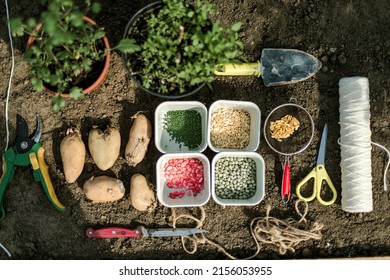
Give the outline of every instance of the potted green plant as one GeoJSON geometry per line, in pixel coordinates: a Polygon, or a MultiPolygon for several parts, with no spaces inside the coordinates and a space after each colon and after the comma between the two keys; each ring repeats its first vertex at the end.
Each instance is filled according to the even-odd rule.
{"type": "Polygon", "coordinates": [[[103,28],[97,26],[95,22],[86,15],[90,13],[97,13],[100,9],[100,4],[85,0],[82,9],[74,3],[74,0],[47,0],[47,10],[42,11],[39,24],[33,17],[24,22],[19,18],[15,18],[10,21],[13,36],[21,36],[27,33],[29,37],[24,55],[28,68],[34,90],[50,92],[53,96],[53,111],[58,112],[65,104],[65,98],[80,99],[101,85],[106,77],[110,61],[110,47],[103,28]]]}
{"type": "Polygon", "coordinates": [[[218,64],[241,62],[243,44],[237,37],[242,24],[238,22],[229,27],[225,28],[217,21],[212,20],[213,14],[217,12],[217,8],[205,0],[197,0],[192,2],[177,0],[165,0],[152,3],[137,12],[129,21],[126,27],[123,39],[119,45],[127,43],[127,48],[118,48],[122,53],[122,60],[125,67],[138,86],[153,95],[165,98],[180,98],[192,94],[206,84],[210,84],[214,79],[213,73],[218,64]]]}

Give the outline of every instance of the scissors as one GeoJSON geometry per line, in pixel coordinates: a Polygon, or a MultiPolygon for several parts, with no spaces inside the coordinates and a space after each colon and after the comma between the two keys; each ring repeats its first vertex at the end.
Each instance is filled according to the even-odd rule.
{"type": "Polygon", "coordinates": [[[326,146],[327,138],[328,126],[329,125],[325,124],[323,130],[316,165],[310,173],[302,180],[297,184],[296,189],[296,193],[299,198],[307,202],[312,201],[315,197],[322,205],[330,205],[334,203],[337,197],[337,192],[325,168],[325,162],[326,146]],[[301,193],[301,188],[306,184],[307,184],[310,179],[314,179],[313,190],[311,195],[305,198],[301,193]],[[321,192],[323,180],[324,182],[325,180],[332,193],[332,198],[329,200],[323,200],[321,196],[321,192]]]}

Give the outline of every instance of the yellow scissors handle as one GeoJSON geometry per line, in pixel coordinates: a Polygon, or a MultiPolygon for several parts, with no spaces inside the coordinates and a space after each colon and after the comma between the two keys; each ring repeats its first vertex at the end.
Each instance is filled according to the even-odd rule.
{"type": "Polygon", "coordinates": [[[337,192],[326,170],[324,165],[321,164],[316,166],[317,174],[316,191],[316,196],[318,201],[322,204],[327,206],[333,204],[337,198],[337,192]],[[332,193],[332,198],[328,201],[323,200],[321,196],[321,194],[322,182],[325,180],[330,189],[332,193]]]}
{"type": "Polygon", "coordinates": [[[297,196],[301,199],[308,202],[313,200],[315,197],[322,204],[327,206],[333,204],[337,198],[337,192],[325,168],[325,166],[320,164],[315,167],[306,177],[297,184],[296,191],[297,196]],[[322,181],[326,181],[332,193],[332,198],[328,201],[323,200],[321,196],[322,181]],[[311,195],[307,197],[302,196],[301,192],[301,188],[312,178],[314,179],[313,190],[311,195]]]}
{"type": "Polygon", "coordinates": [[[309,172],[305,178],[304,178],[297,184],[296,189],[296,193],[299,199],[301,199],[308,202],[313,200],[316,196],[316,187],[315,189],[317,178],[317,167],[315,167],[310,173],[309,172]],[[314,179],[314,183],[311,196],[305,197],[301,194],[301,188],[305,185],[307,184],[310,179],[314,179]]]}

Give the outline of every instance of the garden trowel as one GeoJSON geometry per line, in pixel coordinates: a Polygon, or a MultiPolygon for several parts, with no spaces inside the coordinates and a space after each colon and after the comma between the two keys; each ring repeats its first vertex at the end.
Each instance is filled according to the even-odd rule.
{"type": "Polygon", "coordinates": [[[265,86],[271,86],[295,83],[302,81],[311,77],[321,68],[322,64],[315,56],[302,51],[293,49],[263,48],[260,61],[254,63],[232,64],[224,64],[218,65],[217,70],[213,73],[216,75],[223,75],[242,76],[247,75],[258,76],[262,76],[263,81],[265,86]]]}

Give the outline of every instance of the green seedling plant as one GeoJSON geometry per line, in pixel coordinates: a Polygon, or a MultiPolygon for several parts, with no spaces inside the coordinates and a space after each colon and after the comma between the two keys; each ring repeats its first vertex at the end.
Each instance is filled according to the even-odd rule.
{"type": "Polygon", "coordinates": [[[135,28],[129,36],[121,41],[117,48],[127,55],[127,66],[144,87],[160,94],[168,95],[174,93],[183,93],[204,83],[210,84],[214,79],[213,73],[218,64],[235,63],[242,61],[242,54],[243,44],[237,37],[242,24],[238,22],[227,28],[223,27],[218,21],[212,21],[212,16],[218,12],[217,8],[206,0],[198,0],[191,4],[187,1],[175,0],[163,0],[162,8],[155,13],[150,13],[146,19],[145,28],[135,28]]]}
{"type": "Polygon", "coordinates": [[[85,8],[83,11],[75,4],[73,0],[50,0],[46,11],[42,12],[40,20],[41,27],[37,29],[37,22],[34,18],[30,18],[24,22],[20,17],[11,19],[10,23],[13,36],[22,36],[27,34],[35,38],[34,43],[24,52],[24,58],[27,63],[32,84],[35,91],[42,91],[44,86],[48,86],[56,91],[58,94],[53,97],[53,110],[56,112],[60,111],[65,105],[65,99],[59,94],[64,93],[69,93],[71,98],[76,100],[83,98],[82,87],[76,86],[78,81],[83,81],[92,70],[94,63],[103,60],[105,55],[105,51],[103,47],[99,47],[102,43],[102,38],[106,35],[103,28],[94,26],[84,20],[83,16],[90,12],[97,13],[100,11],[100,3],[93,3],[89,0],[84,0],[85,8]]]}

